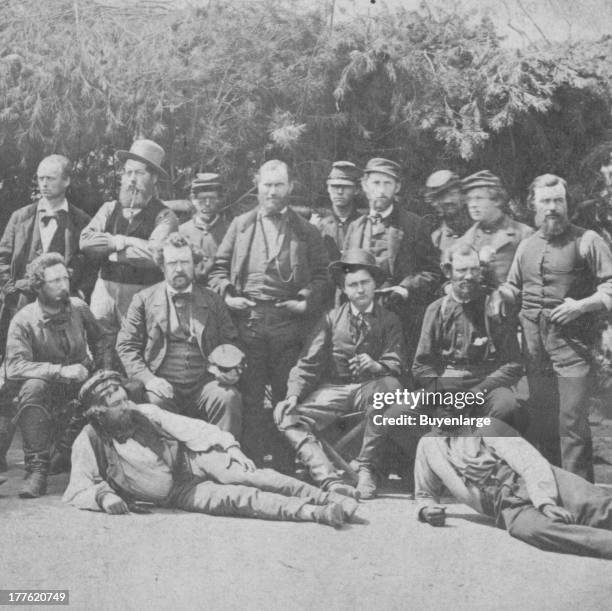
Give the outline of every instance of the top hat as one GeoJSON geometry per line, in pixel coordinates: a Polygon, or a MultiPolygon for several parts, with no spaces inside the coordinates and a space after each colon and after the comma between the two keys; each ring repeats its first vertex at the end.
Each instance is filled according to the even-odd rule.
{"type": "Polygon", "coordinates": [[[84,382],[80,389],[78,397],[79,401],[86,407],[92,399],[95,392],[98,387],[105,382],[113,380],[121,384],[122,382],[122,377],[118,372],[111,370],[101,370],[97,372],[90,378],[84,382]]]}
{"type": "Polygon", "coordinates": [[[195,179],[191,182],[191,186],[190,188],[192,193],[205,192],[216,192],[222,190],[222,184],[220,181],[220,175],[216,173],[197,173],[195,179]]]}
{"type": "Polygon", "coordinates": [[[144,163],[151,169],[158,174],[166,178],[170,178],[167,172],[161,167],[165,154],[164,149],[159,145],[151,140],[145,139],[134,140],[129,151],[120,150],[115,153],[115,157],[121,162],[131,159],[144,163]]]}
{"type": "Polygon", "coordinates": [[[461,182],[463,191],[466,192],[472,189],[481,187],[504,188],[500,178],[492,173],[488,170],[484,170],[465,177],[461,182]]]}
{"type": "Polygon", "coordinates": [[[400,179],[400,166],[396,162],[383,158],[373,158],[368,161],[365,169],[364,170],[364,174],[372,173],[376,172],[385,174],[392,177],[398,182],[400,179]]]}
{"type": "Polygon", "coordinates": [[[372,275],[378,287],[385,280],[385,275],[382,269],[377,265],[376,260],[373,254],[363,249],[349,249],[343,253],[341,259],[330,263],[328,267],[329,273],[336,284],[341,285],[344,274],[361,269],[367,269],[372,275]]]}
{"type": "Polygon", "coordinates": [[[454,188],[461,188],[461,182],[457,174],[448,170],[440,170],[431,174],[428,178],[425,185],[425,198],[429,201],[436,198],[446,192],[454,188]]]}
{"type": "Polygon", "coordinates": [[[346,161],[337,161],[332,164],[332,167],[330,173],[327,179],[327,184],[334,184],[354,186],[358,183],[362,175],[362,171],[354,163],[346,161]]]}

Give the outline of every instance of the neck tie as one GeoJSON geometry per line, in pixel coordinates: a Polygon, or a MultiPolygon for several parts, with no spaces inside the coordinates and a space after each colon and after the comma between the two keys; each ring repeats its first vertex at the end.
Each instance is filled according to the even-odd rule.
{"type": "Polygon", "coordinates": [[[355,316],[352,312],[350,319],[351,335],[356,345],[362,342],[365,338],[369,330],[369,324],[367,320],[366,314],[360,312],[355,316]]]}
{"type": "Polygon", "coordinates": [[[184,332],[189,335],[190,333],[190,320],[191,316],[190,313],[191,293],[174,293],[172,298],[179,323],[184,332]]]}

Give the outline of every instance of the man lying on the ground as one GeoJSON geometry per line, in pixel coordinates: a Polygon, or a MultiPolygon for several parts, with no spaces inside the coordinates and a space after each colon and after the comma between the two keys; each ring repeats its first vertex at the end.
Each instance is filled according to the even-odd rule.
{"type": "MultiPolygon", "coordinates": [[[[454,425],[451,418],[449,425],[445,424],[420,440],[417,451],[415,471],[416,497],[421,502],[418,508],[418,519],[434,526],[445,526],[445,507],[437,505],[445,488],[457,501],[495,519],[496,525],[507,530],[511,536],[544,550],[612,559],[612,494],[565,470],[553,466],[532,446],[513,429],[499,420],[491,419],[491,424],[478,428],[454,425]]],[[[448,417],[456,416],[462,412],[452,407],[447,411],[439,410],[439,416],[448,417]]]]}
{"type": "Polygon", "coordinates": [[[118,373],[111,371],[100,371],[83,385],[79,396],[90,420],[73,444],[71,478],[62,500],[79,508],[116,514],[142,511],[142,504],[175,508],[214,515],[248,517],[275,520],[312,521],[339,527],[352,518],[357,508],[355,500],[332,493],[326,493],[317,488],[269,469],[256,469],[254,463],[243,454],[233,435],[203,421],[174,414],[151,404],[136,405],[128,400],[118,373]]]}

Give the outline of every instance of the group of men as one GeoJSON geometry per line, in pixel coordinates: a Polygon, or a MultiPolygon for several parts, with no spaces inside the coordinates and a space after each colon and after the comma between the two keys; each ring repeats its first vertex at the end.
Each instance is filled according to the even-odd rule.
{"type": "MultiPolygon", "coordinates": [[[[594,317],[612,308],[612,252],[598,234],[569,223],[566,183],[556,175],[540,175],[529,188],[528,202],[535,215],[537,231],[510,218],[507,192],[498,177],[485,170],[462,179],[445,169],[428,178],[424,194],[441,221],[436,229],[401,204],[401,166],[385,158],[370,159],[363,170],[346,160],[334,163],[326,183],[332,207],[305,219],[289,205],[293,182],[289,165],[277,160],[266,161],[255,176],[258,206],[228,222],[221,213],[224,187],[217,174],[199,174],[191,185],[192,219],[182,225],[157,196],[157,181],[165,177],[163,148],[149,140],[136,140],[130,149],[115,154],[123,166],[118,200],[105,203],[92,219],[66,202],[71,163],[59,154],[45,158],[38,167],[39,202],[14,212],[0,241],[0,271],[6,339],[3,385],[0,396],[0,469],[17,423],[22,430],[26,477],[20,496],[31,499],[45,494],[48,471],[67,468],[72,447],[71,479],[64,499],[79,507],[115,513],[142,511],[149,503],[214,514],[317,521],[337,526],[356,518],[357,499],[373,498],[389,464],[385,459],[391,447],[402,449],[401,471],[424,504],[418,517],[436,526],[444,522],[444,510],[434,504],[443,485],[477,509],[495,517],[515,535],[541,544],[554,529],[556,539],[548,548],[612,557],[611,543],[576,544],[590,535],[579,528],[612,527],[611,497],[580,479],[584,498],[570,500],[563,483],[569,475],[545,460],[593,482],[592,449],[587,413],[594,317]],[[441,395],[473,394],[482,400],[467,413],[489,416],[509,436],[502,444],[485,432],[457,426],[423,437],[430,427],[393,425],[426,408],[398,400],[405,388],[441,395]],[[323,438],[323,432],[347,414],[361,414],[363,436],[355,461],[348,465],[323,438]],[[315,487],[278,472],[292,471],[294,455],[306,468],[315,487]],[[529,410],[514,389],[525,371],[529,389],[529,410]],[[499,497],[509,480],[526,486],[510,500],[499,497]],[[398,396],[385,407],[381,425],[374,396],[398,396]],[[538,513],[537,532],[523,526],[528,507],[538,513]],[[357,210],[362,194],[369,210],[357,210]],[[538,447],[544,458],[520,434],[538,447]]],[[[437,402],[430,410],[452,411],[457,406],[437,402]]]]}

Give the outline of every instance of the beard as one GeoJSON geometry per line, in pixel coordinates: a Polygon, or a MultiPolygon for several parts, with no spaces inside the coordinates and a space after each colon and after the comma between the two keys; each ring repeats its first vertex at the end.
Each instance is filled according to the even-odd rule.
{"type": "Polygon", "coordinates": [[[58,306],[63,307],[67,306],[70,302],[70,296],[69,291],[63,291],[58,295],[54,297],[51,297],[43,290],[39,292],[38,298],[44,306],[51,307],[56,307],[58,306]]]}
{"type": "Polygon", "coordinates": [[[567,216],[555,214],[551,215],[537,215],[535,221],[545,238],[550,238],[559,235],[564,232],[569,224],[567,216]]]}
{"type": "Polygon", "coordinates": [[[465,302],[472,301],[481,293],[481,287],[479,282],[474,280],[461,280],[459,281],[454,281],[452,284],[453,291],[457,298],[465,302]]]}
{"type": "Polygon", "coordinates": [[[140,189],[133,187],[130,185],[121,185],[119,196],[119,201],[123,208],[134,209],[143,209],[151,198],[151,194],[140,189]]]}

